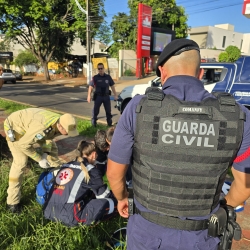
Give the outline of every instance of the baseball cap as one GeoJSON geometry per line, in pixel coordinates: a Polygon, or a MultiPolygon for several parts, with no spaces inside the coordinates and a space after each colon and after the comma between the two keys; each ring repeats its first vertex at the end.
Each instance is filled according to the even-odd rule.
{"type": "Polygon", "coordinates": [[[157,76],[161,77],[161,73],[159,69],[158,70],[158,66],[162,66],[165,62],[173,56],[178,55],[185,51],[192,50],[196,50],[200,51],[198,44],[192,40],[183,38],[181,39],[176,39],[171,42],[167,45],[165,47],[159,57],[156,67],[156,72],[157,76]]]}
{"type": "Polygon", "coordinates": [[[66,113],[67,114],[63,114],[60,118],[60,121],[59,122],[61,125],[66,131],[69,136],[72,137],[79,135],[79,134],[76,128],[76,121],[74,117],[73,116],[73,115],[66,113]]]}

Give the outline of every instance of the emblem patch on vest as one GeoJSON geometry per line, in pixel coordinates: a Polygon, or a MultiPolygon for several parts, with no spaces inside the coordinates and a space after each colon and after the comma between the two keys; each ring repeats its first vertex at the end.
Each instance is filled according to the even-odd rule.
{"type": "Polygon", "coordinates": [[[72,169],[68,168],[66,168],[62,170],[57,174],[56,181],[56,183],[59,185],[64,185],[68,183],[73,177],[74,174],[72,169]]]}
{"type": "Polygon", "coordinates": [[[110,80],[105,80],[105,84],[106,82],[108,85],[109,81],[110,80]]]}
{"type": "Polygon", "coordinates": [[[204,148],[208,149],[217,150],[218,141],[219,135],[219,121],[212,121],[190,120],[183,120],[171,118],[161,118],[159,128],[159,136],[158,140],[161,145],[171,145],[183,147],[188,148],[204,148]]]}

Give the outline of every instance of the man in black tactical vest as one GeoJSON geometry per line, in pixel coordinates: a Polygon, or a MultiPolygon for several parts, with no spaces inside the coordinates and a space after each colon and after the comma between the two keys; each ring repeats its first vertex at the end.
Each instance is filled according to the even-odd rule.
{"type": "Polygon", "coordinates": [[[89,85],[87,100],[89,104],[91,100],[91,94],[94,87],[95,91],[93,96],[94,106],[92,113],[92,125],[96,127],[97,117],[99,113],[100,107],[103,103],[106,114],[107,125],[112,127],[112,120],[111,107],[110,98],[111,92],[109,89],[110,86],[114,95],[114,100],[117,100],[117,95],[114,84],[115,84],[113,80],[110,75],[106,74],[104,71],[104,67],[103,63],[98,63],[97,68],[98,66],[98,74],[94,76],[92,81],[89,85]]]}
{"type": "Polygon", "coordinates": [[[166,249],[181,249],[185,250],[202,249],[210,250],[225,249],[231,249],[233,235],[237,241],[241,236],[240,226],[235,222],[236,218],[233,208],[245,201],[250,195],[250,154],[249,150],[250,138],[250,118],[249,111],[244,107],[238,104],[230,94],[224,93],[208,94],[200,80],[205,72],[200,67],[200,54],[199,47],[194,41],[186,39],[179,39],[173,41],[165,47],[158,60],[156,74],[161,77],[162,85],[162,90],[155,88],[148,88],[144,96],[138,95],[132,99],[123,113],[116,127],[108,157],[107,177],[114,194],[118,201],[118,210],[121,216],[129,219],[127,229],[127,250],[166,249]],[[234,181],[224,203],[224,207],[220,207],[220,195],[228,169],[231,165],[234,176],[234,181]],[[133,178],[134,205],[129,198],[124,177],[133,154],[133,161],[132,172],[133,178]],[[134,213],[130,207],[135,207],[134,213]]]}

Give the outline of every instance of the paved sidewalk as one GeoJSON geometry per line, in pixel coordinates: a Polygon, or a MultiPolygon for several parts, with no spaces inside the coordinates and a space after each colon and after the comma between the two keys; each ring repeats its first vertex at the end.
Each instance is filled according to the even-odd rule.
{"type": "MultiPolygon", "coordinates": [[[[237,221],[240,225],[242,229],[242,239],[239,241],[234,241],[233,244],[232,250],[249,250],[250,248],[250,199],[249,197],[244,207],[244,211],[237,213],[237,221]],[[245,239],[243,238],[245,238],[249,239],[249,242],[245,239]]],[[[87,138],[83,136],[72,137],[68,137],[62,135],[55,138],[56,142],[58,146],[59,153],[59,157],[66,161],[70,161],[70,160],[74,159],[75,155],[74,151],[76,148],[79,141],[83,139],[90,140],[90,138],[87,138]]],[[[3,123],[7,116],[4,111],[0,109],[0,134],[5,137],[5,134],[3,128],[3,123]]]]}

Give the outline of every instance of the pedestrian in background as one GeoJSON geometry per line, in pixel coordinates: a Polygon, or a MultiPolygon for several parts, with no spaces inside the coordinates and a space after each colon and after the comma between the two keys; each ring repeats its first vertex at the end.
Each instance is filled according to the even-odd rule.
{"type": "Polygon", "coordinates": [[[112,127],[112,122],[111,105],[110,98],[111,92],[109,88],[110,86],[114,95],[114,99],[117,100],[117,94],[115,88],[115,84],[113,80],[110,75],[106,74],[104,71],[104,64],[100,63],[96,66],[98,66],[98,74],[94,76],[92,80],[89,84],[89,86],[87,100],[89,104],[91,100],[91,94],[93,90],[94,89],[95,89],[94,96],[93,94],[94,107],[92,113],[92,126],[96,126],[100,109],[100,106],[103,104],[106,114],[107,125],[112,127]]]}
{"type": "Polygon", "coordinates": [[[58,150],[56,144],[53,140],[56,136],[61,134],[63,135],[76,136],[78,135],[75,118],[70,114],[66,114],[62,115],[49,111],[37,108],[30,108],[17,111],[8,116],[4,122],[4,130],[6,134],[6,138],[8,145],[13,157],[13,161],[10,169],[9,178],[9,186],[7,192],[8,193],[7,200],[7,209],[14,213],[19,213],[21,209],[20,203],[22,178],[24,169],[27,165],[28,157],[39,163],[40,167],[44,168],[55,167],[59,166],[62,162],[58,157],[58,150]],[[33,146],[37,143],[40,145],[43,153],[38,153],[33,146]]]}
{"type": "MultiPolygon", "coordinates": [[[[118,201],[118,210],[121,216],[129,219],[127,227],[127,250],[165,249],[178,250],[216,250],[220,241],[219,237],[212,237],[208,233],[208,225],[215,236],[219,234],[212,222],[208,223],[211,215],[222,209],[219,204],[221,191],[228,169],[231,165],[234,181],[226,198],[228,206],[236,207],[250,197],[250,156],[249,152],[250,138],[250,115],[247,108],[237,103],[232,96],[223,94],[213,95],[206,91],[201,80],[205,70],[199,68],[201,59],[198,45],[194,41],[186,39],[177,39],[168,44],[164,49],[158,60],[156,72],[161,77],[162,89],[154,88],[147,89],[146,95],[136,95],[129,103],[122,115],[116,127],[108,157],[107,176],[112,190],[118,201]],[[125,174],[133,154],[132,170],[135,213],[131,215],[128,203],[128,194],[125,182],[125,174]]],[[[224,224],[219,227],[227,226],[224,224]]]]}

